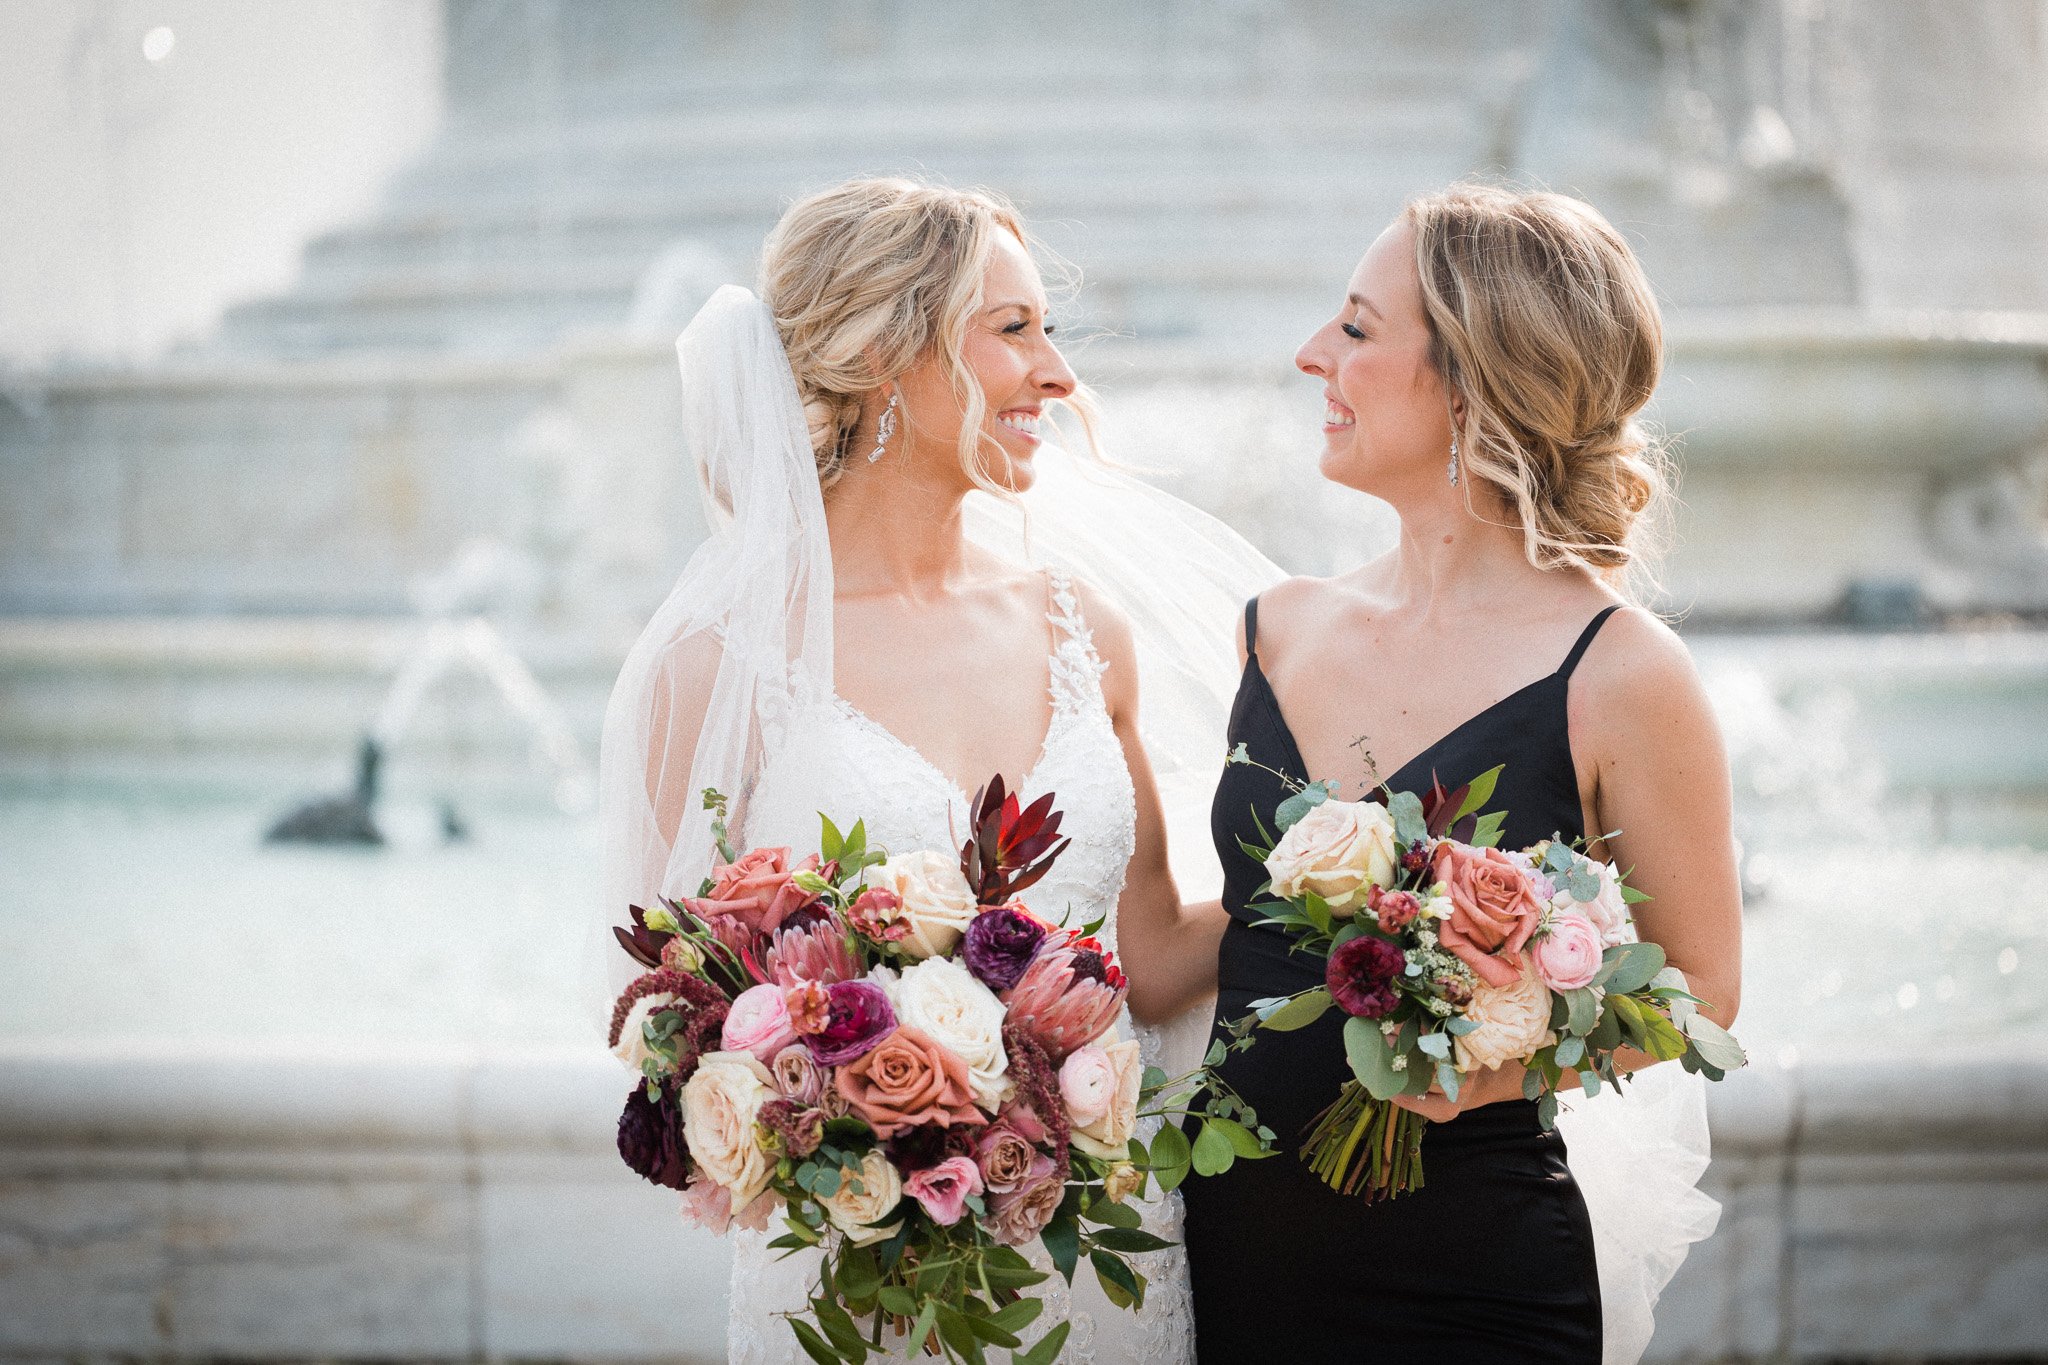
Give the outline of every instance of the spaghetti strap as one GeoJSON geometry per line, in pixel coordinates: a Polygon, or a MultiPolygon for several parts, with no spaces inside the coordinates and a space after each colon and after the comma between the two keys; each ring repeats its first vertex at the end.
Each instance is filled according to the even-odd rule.
{"type": "Polygon", "coordinates": [[[1246,654],[1248,658],[1256,657],[1257,612],[1259,603],[1259,598],[1255,596],[1246,603],[1244,615],[1244,633],[1246,654]]]}
{"type": "Polygon", "coordinates": [[[1569,677],[1608,618],[1621,609],[1623,604],[1616,603],[1609,606],[1596,615],[1586,627],[1557,671],[1559,676],[1569,677]]]}

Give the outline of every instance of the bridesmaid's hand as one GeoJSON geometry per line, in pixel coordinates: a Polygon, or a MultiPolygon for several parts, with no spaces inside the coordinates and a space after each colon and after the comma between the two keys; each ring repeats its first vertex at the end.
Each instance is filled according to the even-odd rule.
{"type": "Polygon", "coordinates": [[[1434,1122],[1448,1121],[1469,1110],[1506,1100],[1523,1098],[1523,1068],[1519,1064],[1483,1070],[1465,1078],[1460,1087],[1459,1098],[1454,1102],[1435,1084],[1422,1096],[1395,1096],[1391,1102],[1434,1122]]]}

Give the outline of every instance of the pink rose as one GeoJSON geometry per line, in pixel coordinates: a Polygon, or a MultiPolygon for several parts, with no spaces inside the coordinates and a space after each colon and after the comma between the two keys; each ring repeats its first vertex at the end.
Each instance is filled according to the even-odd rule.
{"type": "Polygon", "coordinates": [[[727,1051],[751,1053],[765,1065],[773,1061],[777,1053],[798,1041],[798,1035],[789,1017],[783,989],[775,984],[760,984],[743,991],[732,1003],[722,1030],[721,1047],[727,1051]]]}
{"type": "Polygon", "coordinates": [[[975,1157],[986,1189],[993,1194],[1010,1193],[1038,1175],[1037,1163],[1042,1160],[1050,1170],[1050,1158],[1042,1156],[1035,1144],[1048,1138],[1044,1128],[1025,1106],[1013,1106],[976,1136],[975,1157]]]}
{"type": "Polygon", "coordinates": [[[1103,1047],[1090,1044],[1073,1052],[1062,1065],[1059,1074],[1061,1094],[1071,1121],[1075,1127],[1084,1127],[1101,1121],[1108,1113],[1116,1091],[1116,1071],[1103,1047]]]}
{"type": "Polygon", "coordinates": [[[983,1192],[984,1185],[980,1171],[973,1159],[956,1155],[911,1175],[904,1181],[904,1191],[919,1201],[933,1221],[948,1227],[958,1221],[964,1212],[966,1197],[983,1192]]]}
{"type": "Polygon", "coordinates": [[[1600,932],[1587,916],[1576,913],[1553,914],[1549,933],[1534,942],[1532,953],[1538,973],[1545,985],[1558,992],[1580,989],[1590,984],[1602,965],[1602,946],[1600,932]]]}
{"type": "Polygon", "coordinates": [[[1446,841],[1438,847],[1434,872],[1452,906],[1452,913],[1439,922],[1440,943],[1486,982],[1499,988],[1513,983],[1520,975],[1522,949],[1539,923],[1542,908],[1527,874],[1504,852],[1495,848],[1478,848],[1446,841]]]}
{"type": "Polygon", "coordinates": [[[730,916],[756,932],[773,932],[790,914],[816,897],[793,883],[794,874],[801,871],[825,872],[815,854],[793,865],[788,847],[751,849],[734,862],[714,867],[711,891],[704,897],[682,899],[681,903],[693,913],[708,920],[715,916],[730,916]]]}

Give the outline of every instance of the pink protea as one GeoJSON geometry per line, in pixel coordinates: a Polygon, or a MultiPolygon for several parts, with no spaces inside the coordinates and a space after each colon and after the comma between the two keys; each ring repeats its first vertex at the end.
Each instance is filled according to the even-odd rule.
{"type": "Polygon", "coordinates": [[[760,963],[778,984],[786,988],[802,980],[826,984],[860,978],[864,971],[852,946],[846,926],[831,912],[796,914],[775,933],[760,963]]]}
{"type": "Polygon", "coordinates": [[[1098,1038],[1116,1022],[1128,991],[1123,973],[1098,941],[1077,935],[1050,938],[1012,989],[1004,993],[1008,1020],[1018,1025],[1043,1047],[1055,1065],[1076,1049],[1098,1038]]]}

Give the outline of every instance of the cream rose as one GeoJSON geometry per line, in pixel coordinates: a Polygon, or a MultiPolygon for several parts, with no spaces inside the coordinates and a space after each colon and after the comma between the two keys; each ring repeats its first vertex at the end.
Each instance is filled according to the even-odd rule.
{"type": "MultiPolygon", "coordinates": [[[[1083,1099],[1083,1112],[1090,1112],[1100,1103],[1100,1115],[1087,1123],[1074,1114],[1071,1136],[1073,1145],[1096,1157],[1108,1160],[1127,1157],[1129,1142],[1135,1130],[1139,1093],[1142,1087],[1143,1065],[1138,1041],[1115,1041],[1114,1031],[1106,1042],[1098,1042],[1074,1054],[1097,1052],[1106,1068],[1105,1075],[1095,1075],[1097,1063],[1085,1063],[1077,1069],[1073,1091],[1083,1099]]],[[[1070,1096],[1067,1068],[1076,1065],[1071,1056],[1060,1072],[1062,1095],[1072,1115],[1075,1107],[1070,1096]]]]}
{"type": "Polygon", "coordinates": [[[901,1222],[878,1228],[865,1226],[886,1216],[902,1201],[903,1187],[901,1175],[879,1149],[870,1149],[864,1156],[858,1172],[851,1176],[843,1170],[841,1184],[835,1193],[820,1200],[830,1220],[844,1232],[853,1245],[864,1245],[892,1236],[901,1222]],[[857,1193],[853,1188],[856,1183],[861,1187],[857,1193]]]}
{"type": "Polygon", "coordinates": [[[1007,1007],[956,958],[934,957],[905,968],[895,980],[884,984],[901,1025],[914,1028],[965,1063],[974,1102],[992,1115],[1014,1091],[1001,1034],[1007,1007]]]}
{"type": "Polygon", "coordinates": [[[678,998],[672,993],[656,993],[641,998],[631,1006],[622,1024],[618,1043],[611,1052],[636,1074],[643,1072],[643,1064],[654,1055],[648,1050],[645,1039],[645,1025],[654,1014],[673,1006],[678,998]]]}
{"type": "Polygon", "coordinates": [[[920,850],[867,870],[867,884],[893,894],[900,902],[893,915],[909,926],[907,935],[901,940],[902,949],[912,958],[923,959],[949,954],[958,947],[965,930],[978,911],[974,896],[955,860],[930,850],[920,850]]]}
{"type": "Polygon", "coordinates": [[[1534,972],[1526,968],[1510,984],[1497,986],[1480,979],[1475,986],[1472,999],[1462,1012],[1465,1019],[1479,1027],[1454,1039],[1459,1069],[1468,1072],[1522,1061],[1555,1039],[1549,1028],[1552,996],[1534,972]]]}
{"type": "Polygon", "coordinates": [[[682,1091],[685,1138],[690,1154],[706,1176],[732,1193],[732,1206],[743,1209],[767,1187],[774,1165],[759,1144],[754,1127],[762,1103],[777,1096],[767,1069],[751,1053],[719,1051],[706,1054],[682,1091]]]}
{"type": "Polygon", "coordinates": [[[1390,886],[1395,878],[1397,853],[1393,820],[1386,808],[1376,803],[1327,800],[1312,809],[1285,832],[1265,862],[1276,895],[1297,898],[1310,891],[1321,897],[1336,916],[1349,918],[1365,900],[1372,886],[1390,886]]]}

